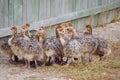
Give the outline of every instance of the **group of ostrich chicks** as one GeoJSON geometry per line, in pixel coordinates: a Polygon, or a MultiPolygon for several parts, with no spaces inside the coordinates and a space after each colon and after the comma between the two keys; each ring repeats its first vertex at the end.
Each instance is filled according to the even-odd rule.
{"type": "Polygon", "coordinates": [[[31,67],[30,62],[33,61],[35,66],[35,67],[39,67],[38,62],[43,62],[43,64],[52,64],[63,63],[63,61],[66,65],[70,65],[72,63],[77,63],[77,64],[81,63],[85,63],[86,61],[91,62],[93,61],[93,55],[97,55],[99,56],[99,60],[103,60],[103,58],[108,56],[111,52],[111,48],[109,43],[104,39],[99,37],[92,34],[92,26],[89,24],[85,26],[87,30],[82,33],[84,34],[78,35],[71,22],[65,22],[55,27],[55,31],[56,35],[48,38],[46,28],[44,27],[43,26],[36,30],[35,35],[31,35],[29,28],[30,28],[30,24],[25,24],[22,26],[21,27],[21,33],[18,33],[18,30],[16,26],[11,27],[12,32],[12,36],[4,43],[1,46],[1,52],[10,58],[9,61],[10,63],[14,63],[12,62],[15,61],[16,56],[19,61],[24,61],[26,66],[29,68],[31,67]]]}

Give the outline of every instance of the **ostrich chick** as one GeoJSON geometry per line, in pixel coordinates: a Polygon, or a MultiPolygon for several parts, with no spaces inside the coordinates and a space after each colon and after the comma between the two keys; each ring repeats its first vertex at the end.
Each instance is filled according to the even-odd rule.
{"type": "MultiPolygon", "coordinates": [[[[99,55],[101,61],[103,58],[104,57],[106,57],[111,54],[111,49],[110,45],[107,40],[104,39],[99,37],[95,36],[98,41],[98,44],[97,49],[95,53],[97,55],[99,55]]],[[[86,24],[86,28],[87,32],[85,33],[89,33],[86,35],[93,35],[94,36],[92,33],[92,27],[89,23],[87,26],[86,24]]]]}
{"type": "Polygon", "coordinates": [[[55,61],[59,62],[57,61],[62,61],[63,53],[63,49],[62,45],[60,41],[60,34],[58,32],[58,28],[60,28],[60,26],[57,26],[55,30],[56,32],[56,36],[53,36],[49,38],[47,38],[44,44],[45,55],[46,54],[48,58],[48,63],[52,63],[50,62],[55,63],[57,62],[55,61]]]}

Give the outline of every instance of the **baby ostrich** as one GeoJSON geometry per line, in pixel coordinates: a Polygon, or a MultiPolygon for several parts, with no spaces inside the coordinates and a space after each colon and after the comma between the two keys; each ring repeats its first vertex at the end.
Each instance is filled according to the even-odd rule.
{"type": "Polygon", "coordinates": [[[14,62],[12,61],[17,61],[17,57],[16,57],[8,44],[8,43],[5,39],[4,43],[2,43],[1,47],[0,45],[0,50],[2,54],[9,58],[9,62],[12,63],[14,62]]]}
{"type": "MultiPolygon", "coordinates": [[[[46,61],[46,57],[43,50],[43,44],[41,40],[43,40],[43,37],[41,37],[41,34],[38,29],[33,37],[33,35],[29,38],[30,42],[29,40],[30,43],[28,43],[28,42],[26,43],[31,45],[31,49],[28,50],[28,53],[33,54],[35,55],[33,56],[38,56],[36,58],[35,65],[37,68],[38,64],[37,66],[37,61],[41,62],[45,62],[46,61]]],[[[25,33],[25,36],[29,37],[27,36],[29,32],[30,32],[28,27],[28,29],[24,28],[28,31],[27,35],[25,33]]],[[[29,46],[25,47],[27,48],[29,46]]],[[[24,49],[26,50],[28,49],[24,49]]],[[[24,31],[25,31],[25,30],[24,29],[24,31]]],[[[24,36],[24,38],[25,38],[25,37],[24,36]]],[[[27,55],[28,55],[28,54],[27,53],[27,55]]],[[[26,58],[27,58],[27,57],[26,56],[26,58]]],[[[32,62],[32,59],[31,60],[32,62]]],[[[34,59],[33,60],[34,62],[34,59]]]]}
{"type": "MultiPolygon", "coordinates": [[[[98,41],[98,45],[97,49],[95,53],[97,55],[99,55],[101,61],[103,58],[103,57],[107,56],[111,54],[111,49],[110,45],[107,40],[103,39],[104,38],[100,38],[96,36],[95,36],[98,41]]],[[[87,35],[93,35],[92,32],[92,26],[90,24],[86,25],[86,27],[87,32],[86,32],[83,34],[87,33],[87,35]]]]}
{"type": "MultiPolygon", "coordinates": [[[[9,62],[12,63],[14,62],[12,61],[18,61],[18,59],[16,55],[14,55],[13,50],[12,52],[11,48],[8,43],[8,40],[5,40],[3,44],[0,46],[1,48],[1,54],[2,52],[5,56],[9,57],[9,62]]],[[[22,34],[18,33],[17,37],[22,37],[22,34]]],[[[27,24],[26,23],[26,25],[27,25],[27,24]]],[[[15,52],[15,54],[16,54],[16,53],[15,52]]],[[[22,62],[23,64],[23,61],[22,62]]]]}
{"type": "Polygon", "coordinates": [[[42,43],[44,43],[47,38],[47,34],[46,29],[44,26],[41,26],[38,30],[39,33],[41,38],[40,41],[42,43]]]}
{"type": "MultiPolygon", "coordinates": [[[[31,47],[29,49],[24,49],[27,52],[26,55],[24,55],[25,60],[26,59],[26,61],[28,61],[28,64],[30,61],[34,61],[35,62],[35,65],[37,68],[38,64],[37,61],[45,61],[46,59],[45,58],[46,58],[45,54],[44,55],[43,44],[42,43],[40,43],[40,40],[42,39],[40,34],[39,31],[36,31],[36,33],[33,39],[30,40],[29,42],[26,43],[30,45],[26,45],[26,48],[31,47]],[[32,57],[30,56],[31,53],[32,57]],[[29,60],[30,58],[31,57],[31,60],[29,60]],[[27,54],[27,53],[29,53],[27,54]],[[29,60],[29,61],[28,60],[29,60]]],[[[29,30],[28,30],[29,31],[29,30]]]]}
{"type": "Polygon", "coordinates": [[[98,40],[92,35],[85,35],[88,33],[84,33],[84,35],[83,36],[79,36],[79,41],[82,45],[80,46],[82,46],[85,57],[86,59],[87,56],[85,55],[88,55],[89,61],[90,63],[92,61],[92,57],[96,50],[98,45],[98,40]]]}
{"type": "Polygon", "coordinates": [[[17,59],[21,59],[19,60],[23,59],[21,55],[19,53],[19,48],[15,45],[19,45],[19,43],[17,43],[17,37],[18,39],[17,32],[17,28],[18,27],[14,26],[11,28],[12,32],[12,37],[8,39],[8,45],[9,45],[11,49],[14,54],[15,55],[19,58],[17,59]]]}
{"type": "Polygon", "coordinates": [[[89,33],[87,34],[92,35],[92,27],[89,23],[87,26],[86,24],[86,28],[87,32],[84,33],[89,33]]]}
{"type": "MultiPolygon", "coordinates": [[[[66,58],[67,56],[68,61],[67,59],[67,64],[68,66],[71,62],[75,62],[76,58],[77,59],[77,63],[80,63],[82,61],[83,63],[83,55],[84,57],[82,50],[81,44],[75,36],[75,33],[73,28],[68,28],[67,31],[67,33],[71,35],[69,40],[67,40],[65,45],[62,46],[64,46],[65,56],[66,58]]],[[[60,30],[59,32],[61,32],[60,30]]],[[[64,37],[63,36],[63,38],[64,38],[64,37]]]]}
{"type": "Polygon", "coordinates": [[[70,22],[64,22],[66,23],[62,23],[61,26],[63,27],[64,31],[64,37],[65,39],[69,39],[71,35],[67,33],[68,31],[66,30],[70,28],[74,30],[75,37],[77,35],[76,31],[73,27],[73,24],[70,22]]]}
{"type": "Polygon", "coordinates": [[[30,38],[31,36],[29,28],[30,28],[30,24],[26,23],[28,24],[23,25],[21,28],[22,33],[25,32],[24,34],[30,38]]]}
{"type": "MultiPolygon", "coordinates": [[[[97,39],[93,36],[91,35],[82,35],[78,36],[76,33],[75,29],[72,27],[66,27],[68,28],[63,30],[65,30],[65,35],[64,35],[66,39],[66,34],[67,36],[67,40],[64,41],[68,42],[66,41],[72,38],[71,37],[73,36],[73,32],[74,32],[74,39],[78,40],[80,44],[81,48],[81,54],[85,53],[84,54],[84,58],[85,60],[87,54],[89,57],[89,62],[93,61],[92,60],[92,56],[94,52],[95,53],[96,50],[98,45],[97,39]],[[73,31],[72,33],[68,31],[71,30],[73,31]]],[[[65,28],[65,26],[61,26],[64,28],[65,28]]]]}
{"type": "Polygon", "coordinates": [[[61,26],[57,26],[55,30],[56,32],[56,36],[52,36],[52,37],[46,39],[44,45],[45,55],[46,53],[47,59],[48,64],[49,63],[53,63],[53,64],[57,62],[61,62],[62,61],[63,53],[63,49],[62,45],[60,41],[60,37],[58,31],[58,30],[60,27],[61,26]]]}
{"type": "Polygon", "coordinates": [[[35,63],[36,68],[38,66],[37,61],[38,60],[44,59],[43,58],[43,49],[41,45],[42,44],[38,44],[40,43],[36,41],[34,44],[30,42],[32,41],[28,40],[30,39],[25,37],[28,37],[23,33],[23,35],[24,37],[17,37],[17,26],[16,28],[15,26],[10,29],[13,31],[13,35],[12,36],[8,41],[9,44],[13,52],[14,50],[14,53],[18,53],[16,55],[22,58],[24,58],[25,62],[26,60],[26,64],[29,68],[30,66],[30,61],[34,61],[35,63]]]}
{"type": "Polygon", "coordinates": [[[64,22],[66,23],[62,23],[61,25],[66,31],[69,27],[70,28],[74,25],[70,22],[64,22]]]}

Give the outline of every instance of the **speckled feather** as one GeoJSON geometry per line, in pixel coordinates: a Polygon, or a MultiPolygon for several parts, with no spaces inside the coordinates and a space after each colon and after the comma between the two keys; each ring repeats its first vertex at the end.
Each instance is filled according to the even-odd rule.
{"type": "Polygon", "coordinates": [[[102,38],[97,37],[98,42],[98,46],[96,51],[98,55],[102,55],[102,56],[111,54],[111,47],[107,40],[106,40],[102,38]]]}
{"type": "Polygon", "coordinates": [[[63,55],[63,50],[62,52],[63,49],[62,44],[60,42],[59,38],[58,38],[54,36],[51,37],[46,39],[44,46],[45,50],[48,48],[54,50],[55,51],[57,55],[63,55]]]}
{"type": "Polygon", "coordinates": [[[12,58],[12,55],[14,55],[12,51],[10,46],[9,46],[7,41],[3,41],[5,42],[1,44],[3,45],[0,46],[1,53],[5,55],[7,57],[12,58]]]}
{"type": "Polygon", "coordinates": [[[81,44],[81,47],[83,47],[82,51],[85,53],[87,53],[91,54],[95,53],[96,49],[97,49],[98,43],[97,39],[93,36],[91,35],[82,35],[84,36],[80,36],[79,39],[78,39],[81,44]]]}

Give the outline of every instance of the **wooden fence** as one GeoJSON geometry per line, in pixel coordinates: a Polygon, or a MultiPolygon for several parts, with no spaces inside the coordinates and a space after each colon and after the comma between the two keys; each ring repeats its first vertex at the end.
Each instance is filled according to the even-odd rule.
{"type": "MultiPolygon", "coordinates": [[[[96,25],[100,25],[106,23],[108,23],[113,20],[116,16],[120,16],[120,0],[0,0],[0,37],[2,37],[7,36],[11,34],[10,27],[14,25],[21,26],[22,24],[29,23],[31,24],[31,28],[29,29],[33,30],[36,29],[42,25],[48,26],[49,25],[55,25],[64,22],[68,21],[72,21],[76,29],[79,30],[83,29],[84,25],[88,23],[91,23],[96,26],[96,25]]],[[[51,32],[53,30],[52,28],[51,32]]]]}

